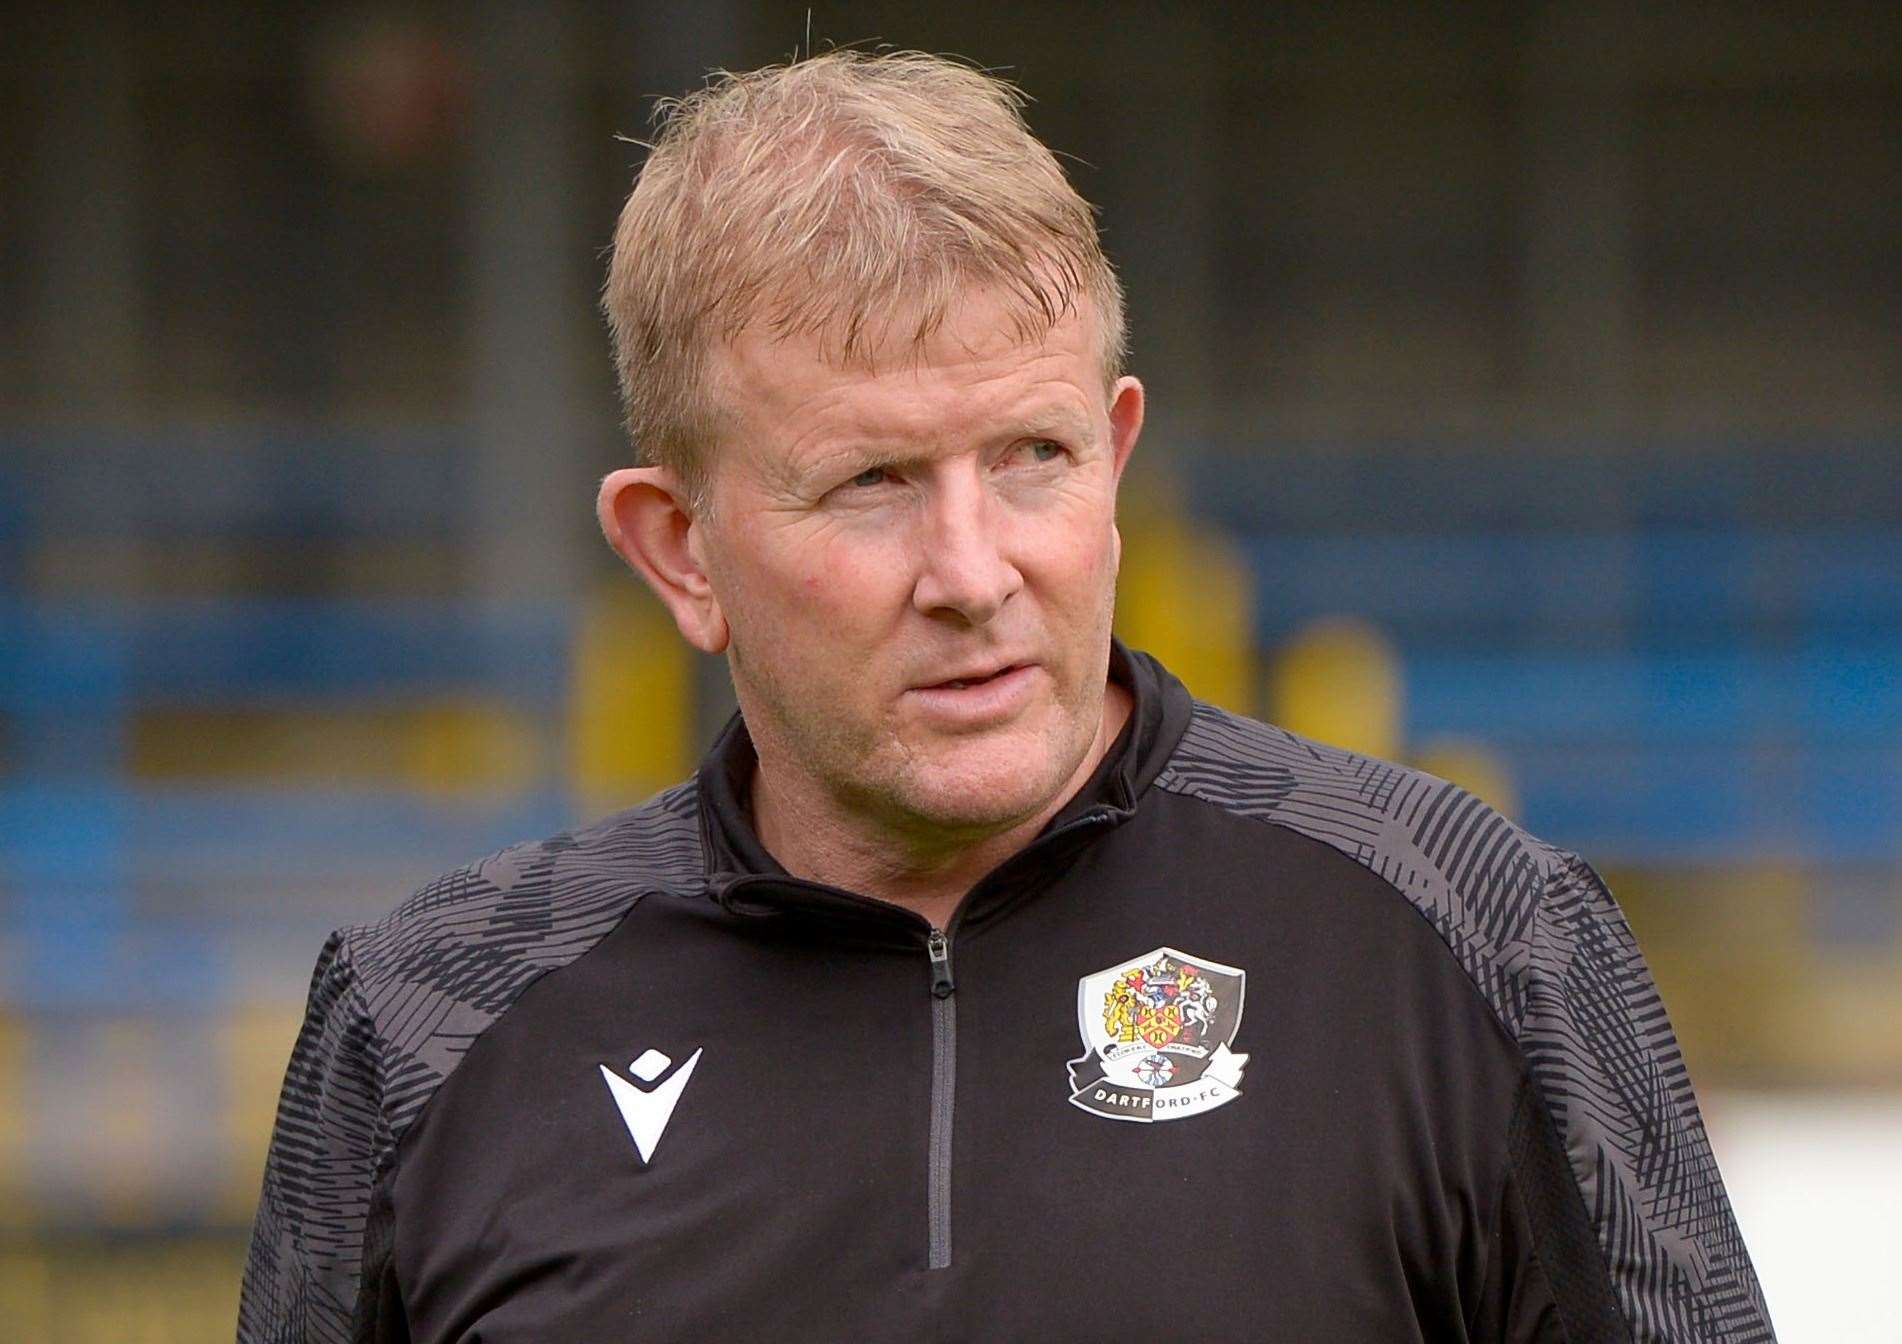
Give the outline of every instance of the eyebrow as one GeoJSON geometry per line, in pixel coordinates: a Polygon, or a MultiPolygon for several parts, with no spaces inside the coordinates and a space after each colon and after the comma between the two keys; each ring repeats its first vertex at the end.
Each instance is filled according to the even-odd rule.
{"type": "Polygon", "coordinates": [[[924,459],[927,454],[882,447],[874,441],[854,441],[828,452],[820,461],[802,464],[779,464],[774,471],[780,488],[799,496],[818,495],[833,482],[867,470],[899,467],[907,463],[924,459]]]}
{"type": "Polygon", "coordinates": [[[1038,434],[1064,434],[1080,438],[1088,438],[1093,429],[1089,416],[1068,405],[1044,407],[1018,421],[1013,437],[1038,434]]]}
{"type": "MultiPolygon", "coordinates": [[[[801,491],[815,489],[849,467],[852,475],[871,469],[902,469],[931,460],[937,455],[929,450],[918,450],[882,442],[870,436],[845,440],[819,464],[785,470],[781,477],[790,488],[801,491]]],[[[987,440],[993,443],[1043,436],[1065,437],[1078,441],[1090,439],[1092,427],[1088,413],[1065,405],[1051,404],[1009,421],[987,440]]]]}

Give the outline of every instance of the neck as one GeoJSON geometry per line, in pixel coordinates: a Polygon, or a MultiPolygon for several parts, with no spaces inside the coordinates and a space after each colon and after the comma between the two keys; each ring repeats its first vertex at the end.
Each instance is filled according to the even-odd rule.
{"type": "Polygon", "coordinates": [[[1029,844],[1091,777],[1129,716],[1133,705],[1127,690],[1112,682],[1108,685],[1097,730],[1081,762],[1057,793],[1032,815],[989,831],[949,831],[892,825],[854,811],[822,792],[804,789],[762,761],[752,780],[751,801],[756,830],[763,845],[791,875],[863,894],[911,909],[935,927],[944,928],[967,893],[988,873],[1029,844]]]}

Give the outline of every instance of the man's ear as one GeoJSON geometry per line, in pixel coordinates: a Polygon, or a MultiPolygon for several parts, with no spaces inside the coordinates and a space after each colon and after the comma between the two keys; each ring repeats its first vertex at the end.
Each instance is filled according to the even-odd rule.
{"type": "Polygon", "coordinates": [[[1110,441],[1114,475],[1118,483],[1140,435],[1144,420],[1145,402],[1144,388],[1137,378],[1126,375],[1119,378],[1112,387],[1109,414],[1110,441]]]}
{"type": "MultiPolygon", "coordinates": [[[[1124,375],[1112,386],[1109,413],[1110,444],[1112,452],[1113,484],[1118,485],[1141,432],[1145,409],[1145,391],[1139,380],[1132,376],[1124,375]]],[[[1120,533],[1112,516],[1111,530],[1113,547],[1112,571],[1119,571],[1122,548],[1120,533]]]]}
{"type": "Polygon", "coordinates": [[[597,499],[597,516],[608,543],[667,606],[684,638],[697,649],[714,655],[726,651],[729,628],[704,566],[704,538],[699,535],[689,493],[674,471],[664,467],[618,468],[603,479],[597,499]]]}

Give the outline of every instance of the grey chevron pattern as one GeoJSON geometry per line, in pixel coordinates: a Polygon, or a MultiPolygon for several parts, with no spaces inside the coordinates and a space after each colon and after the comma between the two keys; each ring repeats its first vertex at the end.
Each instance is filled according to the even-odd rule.
{"type": "Polygon", "coordinates": [[[400,1137],[480,1034],[540,975],[573,961],[598,943],[648,891],[692,889],[704,879],[696,785],[690,782],[590,828],[511,848],[434,880],[377,924],[341,929],[329,937],[314,971],[305,1020],[287,1070],[241,1294],[239,1344],[346,1343],[351,1337],[371,1189],[400,1137]]]}
{"type": "Polygon", "coordinates": [[[1640,1342],[1774,1341],[1765,1304],[1723,1188],[1672,1029],[1625,919],[1601,880],[1580,858],[1534,839],[1464,790],[1415,770],[1358,756],[1198,703],[1192,724],[1157,785],[1324,841],[1385,879],[1429,921],[1519,1044],[1564,1144],[1624,1312],[1640,1342]]]}

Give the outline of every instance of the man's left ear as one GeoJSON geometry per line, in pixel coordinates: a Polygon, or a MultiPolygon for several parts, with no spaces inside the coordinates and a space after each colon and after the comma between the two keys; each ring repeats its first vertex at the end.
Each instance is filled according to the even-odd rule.
{"type": "Polygon", "coordinates": [[[1114,476],[1118,482],[1140,435],[1144,419],[1145,397],[1143,386],[1136,377],[1125,375],[1112,385],[1109,421],[1114,476]]]}
{"type": "MultiPolygon", "coordinates": [[[[1112,451],[1113,483],[1118,485],[1141,432],[1144,418],[1145,396],[1142,384],[1136,377],[1125,375],[1112,386],[1109,413],[1110,444],[1112,451]]],[[[1120,532],[1112,516],[1111,526],[1112,546],[1112,572],[1119,571],[1122,548],[1120,532]]]]}

